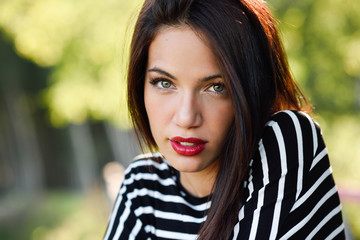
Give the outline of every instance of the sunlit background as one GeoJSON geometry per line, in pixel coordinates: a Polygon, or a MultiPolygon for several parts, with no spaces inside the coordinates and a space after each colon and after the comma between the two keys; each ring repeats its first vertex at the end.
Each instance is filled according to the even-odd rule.
{"type": "MultiPolygon", "coordinates": [[[[64,240],[75,239],[84,240],[101,239],[104,233],[111,208],[122,178],[124,169],[139,151],[134,134],[129,127],[125,97],[125,72],[128,55],[128,46],[134,22],[142,0],[0,0],[0,240],[64,240]]],[[[334,174],[341,196],[345,219],[354,239],[360,239],[360,27],[360,1],[348,0],[267,0],[273,12],[280,20],[280,26],[290,65],[296,78],[315,107],[314,118],[320,123],[330,156],[334,174]]]]}

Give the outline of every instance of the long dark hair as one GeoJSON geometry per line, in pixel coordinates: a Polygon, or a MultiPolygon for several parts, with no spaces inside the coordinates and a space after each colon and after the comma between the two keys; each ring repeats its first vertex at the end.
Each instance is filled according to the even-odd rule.
{"type": "Polygon", "coordinates": [[[136,24],[131,46],[130,60],[128,71],[128,105],[133,124],[141,145],[142,141],[151,151],[157,148],[151,133],[144,103],[144,83],[149,47],[160,27],[165,26],[176,26],[187,25],[201,36],[205,36],[215,56],[222,75],[226,82],[233,103],[235,115],[235,121],[228,134],[227,142],[224,147],[219,170],[211,197],[212,204],[207,213],[207,219],[200,229],[199,239],[229,239],[231,235],[243,197],[243,184],[248,168],[249,162],[260,138],[264,124],[275,112],[286,109],[301,110],[308,105],[303,95],[294,81],[289,69],[285,53],[278,34],[276,21],[262,0],[146,0],[141,10],[136,24]]]}

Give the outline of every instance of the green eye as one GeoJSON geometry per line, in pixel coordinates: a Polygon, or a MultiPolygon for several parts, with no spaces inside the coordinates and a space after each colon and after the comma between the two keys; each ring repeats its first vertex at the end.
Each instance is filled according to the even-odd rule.
{"type": "Polygon", "coordinates": [[[213,87],[212,87],[215,92],[220,92],[224,91],[224,85],[219,83],[218,84],[214,84],[213,87]]]}
{"type": "Polygon", "coordinates": [[[161,81],[160,84],[162,88],[170,88],[171,87],[171,83],[168,81],[161,81]]]}

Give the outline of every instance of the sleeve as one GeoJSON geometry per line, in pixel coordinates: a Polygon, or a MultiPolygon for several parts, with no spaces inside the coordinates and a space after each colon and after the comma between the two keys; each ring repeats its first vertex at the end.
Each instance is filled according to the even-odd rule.
{"type": "MultiPolygon", "coordinates": [[[[297,200],[302,197],[303,193],[311,184],[308,178],[308,173],[312,165],[315,155],[319,153],[319,142],[322,143],[322,139],[318,128],[314,122],[306,115],[298,112],[290,111],[284,111],[275,115],[266,125],[264,129],[263,135],[258,145],[258,149],[252,159],[250,165],[249,180],[248,178],[246,189],[248,196],[241,208],[239,212],[238,221],[234,228],[234,239],[279,239],[287,231],[294,227],[289,225],[291,212],[297,200]]],[[[334,186],[333,181],[325,184],[334,186]]],[[[306,211],[311,211],[310,204],[306,211]]],[[[310,226],[306,231],[311,231],[310,226]]],[[[299,217],[296,221],[300,222],[299,217]]]]}
{"type": "Polygon", "coordinates": [[[136,201],[136,197],[139,191],[135,186],[134,175],[130,169],[125,172],[126,174],[113,208],[113,210],[110,216],[107,229],[105,233],[104,240],[115,240],[122,239],[120,240],[137,239],[148,239],[147,235],[143,228],[143,224],[139,218],[135,215],[134,210],[137,204],[136,201]]]}

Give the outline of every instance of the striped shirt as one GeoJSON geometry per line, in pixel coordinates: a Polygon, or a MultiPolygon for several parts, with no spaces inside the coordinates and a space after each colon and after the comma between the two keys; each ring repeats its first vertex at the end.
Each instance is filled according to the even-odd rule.
{"type": "MultiPolygon", "coordinates": [[[[233,239],[345,239],[340,203],[337,190],[333,179],[326,148],[322,139],[319,127],[309,116],[304,113],[292,111],[283,111],[274,115],[265,125],[263,135],[259,142],[258,147],[250,163],[248,175],[245,185],[245,200],[238,213],[238,219],[233,229],[233,239]]],[[[104,239],[196,239],[201,225],[206,219],[206,210],[211,206],[208,197],[200,198],[192,196],[184,189],[179,180],[179,172],[171,167],[169,163],[158,154],[140,156],[130,164],[125,173],[125,177],[115,204],[104,239]]]]}

